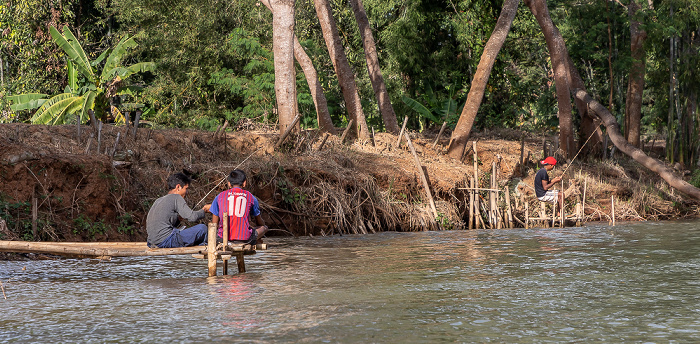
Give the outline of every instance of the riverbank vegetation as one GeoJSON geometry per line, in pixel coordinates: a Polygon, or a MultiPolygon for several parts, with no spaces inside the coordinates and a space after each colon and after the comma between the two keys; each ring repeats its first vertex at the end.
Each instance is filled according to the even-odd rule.
{"type": "Polygon", "coordinates": [[[587,188],[587,220],[607,220],[611,194],[622,202],[617,211],[623,219],[636,220],[696,216],[700,181],[700,117],[697,110],[700,56],[700,4],[689,0],[647,1],[557,2],[504,0],[499,2],[366,0],[262,1],[157,2],[141,0],[89,1],[29,1],[0,2],[0,119],[4,151],[0,163],[2,176],[0,237],[30,240],[103,240],[142,238],[143,217],[153,199],[162,193],[162,179],[170,172],[185,170],[196,176],[198,185],[189,201],[202,200],[228,170],[240,164],[254,175],[254,191],[265,201],[268,221],[287,234],[367,233],[382,230],[464,229],[468,198],[464,190],[473,167],[471,147],[475,140],[479,147],[477,162],[485,178],[493,161],[499,161],[499,188],[509,185],[523,203],[532,200],[524,185],[531,185],[538,159],[550,154],[572,165],[566,180],[587,188]],[[436,210],[430,208],[411,154],[397,133],[404,122],[426,169],[436,210]],[[289,126],[294,133],[279,146],[276,141],[289,126]],[[25,123],[66,125],[31,126],[25,123]]]}

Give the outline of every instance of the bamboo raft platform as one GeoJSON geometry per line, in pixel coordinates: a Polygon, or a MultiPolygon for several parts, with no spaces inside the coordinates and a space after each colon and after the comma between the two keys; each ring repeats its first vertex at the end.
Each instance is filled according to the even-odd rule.
{"type": "Polygon", "coordinates": [[[232,257],[236,258],[239,273],[246,272],[244,256],[256,254],[257,250],[267,250],[267,244],[260,244],[254,245],[229,242],[225,236],[223,243],[216,243],[216,226],[210,222],[208,229],[209,240],[206,246],[197,246],[173,248],[149,248],[146,242],[37,242],[15,241],[0,241],[0,252],[49,254],[74,258],[94,258],[104,260],[110,260],[114,257],[156,256],[177,255],[190,255],[194,258],[203,259],[208,259],[208,272],[210,277],[217,275],[217,260],[221,259],[223,266],[222,275],[228,275],[228,262],[232,257]]]}

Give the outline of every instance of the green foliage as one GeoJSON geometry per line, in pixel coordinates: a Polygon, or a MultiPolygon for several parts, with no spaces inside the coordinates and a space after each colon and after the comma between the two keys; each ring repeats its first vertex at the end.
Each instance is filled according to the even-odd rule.
{"type": "Polygon", "coordinates": [[[128,212],[124,214],[117,217],[118,223],[117,231],[124,234],[131,235],[135,233],[136,231],[134,218],[133,218],[132,214],[128,212]]]}
{"type": "Polygon", "coordinates": [[[689,181],[689,183],[696,187],[696,188],[700,188],[700,169],[696,169],[693,173],[689,181]]]}
{"type": "MultiPolygon", "coordinates": [[[[77,113],[82,123],[89,120],[88,111],[94,108],[98,117],[106,118],[106,99],[120,93],[123,88],[110,89],[133,74],[153,70],[155,64],[148,62],[143,62],[128,66],[121,66],[120,63],[129,49],[136,46],[134,39],[126,36],[111,50],[107,50],[94,62],[90,61],[77,39],[66,25],[61,34],[55,27],[51,26],[50,31],[53,40],[66,54],[68,61],[68,74],[69,84],[63,93],[54,96],[49,99],[44,99],[42,94],[27,94],[9,97],[8,100],[13,103],[10,110],[17,111],[38,108],[30,120],[34,123],[41,124],[62,124],[66,122],[68,115],[77,113]],[[107,59],[99,76],[93,67],[100,63],[106,55],[107,59]],[[80,74],[83,86],[78,88],[77,70],[80,74]],[[97,108],[95,103],[96,98],[99,102],[97,108]]],[[[124,118],[115,118],[119,121],[124,122],[124,118]]]]}
{"type": "Polygon", "coordinates": [[[94,221],[90,219],[83,214],[73,219],[74,228],[72,229],[74,235],[86,235],[89,240],[93,240],[96,235],[103,235],[108,231],[108,227],[102,220],[98,221],[94,221]]]}
{"type": "Polygon", "coordinates": [[[298,209],[303,209],[305,204],[306,199],[306,195],[297,187],[295,187],[292,183],[285,179],[279,179],[277,182],[277,188],[282,198],[283,202],[298,209]]]}
{"type": "MultiPolygon", "coordinates": [[[[24,240],[33,241],[31,213],[31,202],[14,202],[6,200],[6,196],[0,194],[0,218],[4,219],[9,230],[17,234],[24,240]]],[[[0,233],[0,240],[4,234],[0,233]]]]}

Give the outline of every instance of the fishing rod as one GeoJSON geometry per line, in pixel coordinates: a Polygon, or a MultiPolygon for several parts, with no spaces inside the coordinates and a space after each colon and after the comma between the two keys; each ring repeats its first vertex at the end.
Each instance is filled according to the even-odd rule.
{"type": "Polygon", "coordinates": [[[566,168],[562,173],[562,176],[565,175],[566,171],[571,167],[574,161],[586,145],[592,137],[596,133],[599,128],[600,124],[598,124],[598,125],[589,137],[581,147],[577,153],[566,168]]]}
{"type": "MultiPolygon", "coordinates": [[[[226,180],[227,176],[226,176],[221,179],[221,181],[214,187],[197,203],[194,208],[197,208],[200,203],[210,195],[212,191],[213,191],[217,188],[226,180]]],[[[245,159],[237,165],[234,169],[234,170],[238,168],[254,154],[262,148],[263,147],[260,147],[253,152],[245,159]]]]}

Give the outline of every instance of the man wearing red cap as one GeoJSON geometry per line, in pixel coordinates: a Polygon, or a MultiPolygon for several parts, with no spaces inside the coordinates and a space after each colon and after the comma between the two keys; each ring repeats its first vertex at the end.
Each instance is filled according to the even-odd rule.
{"type": "Polygon", "coordinates": [[[544,166],[536,173],[534,184],[536,196],[541,202],[550,202],[554,204],[563,201],[563,194],[558,192],[558,190],[549,190],[555,184],[561,181],[561,177],[557,177],[550,180],[547,172],[553,170],[557,163],[556,159],[550,156],[539,162],[544,166]]]}

